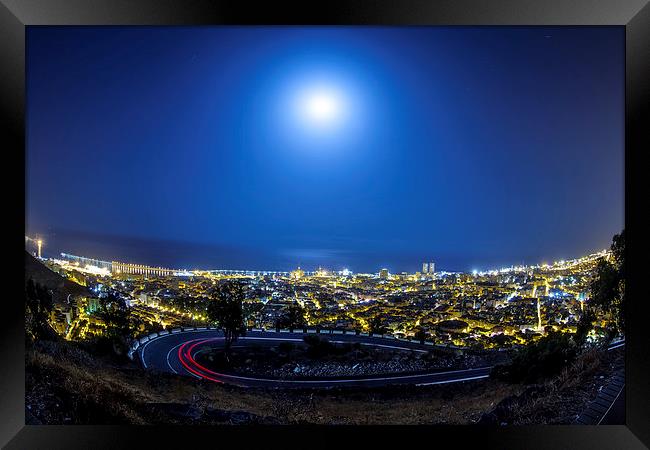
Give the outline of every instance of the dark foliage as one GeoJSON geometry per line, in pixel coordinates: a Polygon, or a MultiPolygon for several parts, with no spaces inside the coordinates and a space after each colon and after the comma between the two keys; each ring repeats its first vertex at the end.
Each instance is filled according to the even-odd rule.
{"type": "Polygon", "coordinates": [[[115,353],[122,356],[126,355],[132,338],[137,331],[138,323],[132,316],[124,299],[113,294],[109,294],[108,296],[100,300],[100,308],[98,312],[99,317],[104,321],[106,328],[104,335],[96,340],[101,347],[110,345],[115,353]]]}
{"type": "Polygon", "coordinates": [[[246,321],[253,319],[259,314],[261,313],[264,308],[264,304],[260,301],[252,303],[248,302],[243,305],[243,314],[246,321]]]}
{"type": "Polygon", "coordinates": [[[283,353],[289,354],[290,353],[295,349],[295,345],[291,342],[281,342],[278,346],[278,350],[283,353]]]}
{"type": "Polygon", "coordinates": [[[593,327],[593,323],[595,319],[594,313],[590,310],[586,309],[579,319],[574,337],[576,344],[581,347],[585,344],[586,339],[589,332],[593,327]]]}
{"type": "Polygon", "coordinates": [[[29,342],[31,342],[51,336],[53,332],[48,322],[48,316],[52,310],[53,304],[52,294],[46,287],[34,282],[30,277],[25,286],[25,324],[26,336],[29,342]]]}
{"type": "Polygon", "coordinates": [[[413,339],[420,342],[424,342],[427,338],[428,337],[428,333],[423,329],[420,327],[415,330],[415,331],[413,339]]]}
{"type": "Polygon", "coordinates": [[[306,324],[305,316],[305,312],[303,308],[298,304],[292,304],[285,309],[282,316],[276,321],[276,327],[279,328],[296,329],[303,328],[306,324]]]}
{"type": "Polygon", "coordinates": [[[305,335],[302,340],[308,345],[307,351],[307,355],[314,358],[318,358],[330,355],[336,352],[336,347],[327,340],[317,335],[305,335]]]}
{"type": "Polygon", "coordinates": [[[578,348],[570,334],[557,332],[550,334],[541,338],[536,342],[529,345],[518,351],[514,356],[510,364],[498,365],[493,368],[490,376],[512,383],[533,383],[557,374],[571,363],[577,355],[578,348]]]}
{"type": "Polygon", "coordinates": [[[372,334],[377,334],[379,335],[384,334],[389,330],[383,325],[383,321],[380,316],[376,316],[372,318],[369,324],[369,332],[372,334]]]}
{"type": "Polygon", "coordinates": [[[353,343],[334,344],[328,341],[328,340],[317,335],[305,335],[302,340],[307,344],[306,353],[308,357],[316,359],[332,356],[338,356],[345,355],[351,352],[355,352],[358,353],[361,349],[361,344],[357,342],[353,343]]]}
{"type": "Polygon", "coordinates": [[[588,306],[591,309],[609,315],[613,321],[613,326],[610,334],[623,333],[625,328],[624,317],[625,295],[625,232],[624,230],[619,234],[614,236],[613,241],[611,246],[612,256],[611,260],[601,259],[598,263],[594,277],[590,285],[590,289],[591,297],[588,306]]]}

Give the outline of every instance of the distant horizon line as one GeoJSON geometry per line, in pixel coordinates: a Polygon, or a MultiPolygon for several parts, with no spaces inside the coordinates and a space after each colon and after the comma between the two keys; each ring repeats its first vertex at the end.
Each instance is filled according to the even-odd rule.
{"type": "MultiPolygon", "coordinates": [[[[381,267],[375,272],[368,272],[364,271],[356,272],[348,268],[344,268],[339,270],[329,269],[320,265],[317,269],[311,270],[303,269],[300,265],[290,270],[229,269],[204,269],[196,268],[192,269],[182,268],[170,268],[132,262],[125,262],[116,260],[110,261],[103,260],[96,258],[78,255],[74,255],[64,252],[59,252],[60,256],[68,255],[73,257],[97,261],[101,263],[110,264],[117,263],[167,271],[186,272],[198,271],[203,272],[227,272],[286,273],[290,273],[296,270],[302,270],[309,273],[316,273],[320,271],[335,273],[349,272],[351,274],[378,274],[383,270],[390,270],[385,267],[381,267]]],[[[491,274],[489,273],[544,267],[546,266],[551,267],[556,265],[609,253],[611,250],[607,248],[569,259],[565,259],[548,263],[526,264],[503,266],[497,269],[493,268],[485,270],[480,270],[476,269],[468,271],[448,270],[438,270],[433,273],[467,274],[491,274]]],[[[389,271],[389,274],[416,274],[420,271],[412,272],[405,271],[393,272],[389,271]]],[[[34,241],[39,238],[31,238],[25,235],[26,241],[30,240],[34,241]]],[[[42,257],[42,259],[58,259],[56,258],[50,258],[42,257]]]]}
{"type": "MultiPolygon", "coordinates": [[[[69,249],[78,254],[97,254],[98,248],[101,256],[90,259],[118,261],[125,248],[136,249],[135,253],[127,250],[127,258],[134,260],[150,260],[150,264],[135,262],[129,263],[155,267],[162,264],[166,267],[229,266],[227,258],[211,258],[209,253],[197,254],[196,249],[206,246],[239,254],[241,250],[248,258],[240,257],[236,265],[247,266],[250,259],[268,260],[269,266],[284,267],[273,270],[263,269],[254,271],[281,272],[290,272],[306,263],[306,267],[320,268],[327,267],[340,267],[332,270],[336,272],[346,268],[357,273],[376,273],[382,268],[388,268],[391,273],[419,273],[423,263],[434,262],[436,266],[442,268],[438,272],[460,273],[485,272],[491,271],[490,267],[534,267],[543,265],[547,261],[556,261],[578,259],[585,255],[598,253],[604,250],[580,251],[573,253],[581,256],[571,258],[563,251],[556,251],[555,258],[549,258],[530,255],[511,258],[485,258],[492,261],[484,265],[480,262],[470,261],[461,255],[451,254],[438,255],[440,259],[419,256],[415,251],[412,255],[397,255],[396,265],[401,266],[403,270],[395,270],[395,264],[384,258],[382,262],[375,257],[374,264],[356,264],[352,261],[347,261],[340,265],[330,257],[326,258],[287,258],[281,254],[269,256],[265,254],[266,248],[232,246],[226,243],[204,242],[170,238],[153,238],[146,236],[109,233],[101,233],[85,230],[54,227],[27,227],[25,237],[29,231],[35,239],[43,239],[43,254],[52,249],[54,254],[64,251],[69,253],[69,249]],[[157,249],[162,242],[170,244],[177,250],[173,255],[165,250],[162,255],[148,250],[149,244],[155,244],[157,249]],[[365,270],[351,269],[355,266],[363,266],[365,270]],[[84,241],[89,245],[73,245],[84,241]],[[53,241],[53,247],[48,246],[48,240],[53,241]],[[57,238],[63,236],[63,243],[57,238]],[[456,262],[449,265],[450,259],[456,262]],[[191,250],[189,253],[181,249],[191,250]],[[368,271],[370,265],[375,266],[368,271]],[[458,258],[466,260],[461,262],[458,258]],[[199,263],[195,265],[197,258],[199,263]]],[[[253,269],[196,269],[200,270],[255,270],[253,269]]],[[[610,249],[611,241],[607,247],[600,247],[606,250],[610,249]]]]}

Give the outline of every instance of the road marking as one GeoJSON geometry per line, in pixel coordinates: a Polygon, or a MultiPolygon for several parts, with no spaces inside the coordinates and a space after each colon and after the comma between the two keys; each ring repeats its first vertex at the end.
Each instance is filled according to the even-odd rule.
{"type": "Polygon", "coordinates": [[[605,412],[597,423],[596,425],[600,425],[600,424],[605,417],[613,406],[616,401],[622,392],[624,387],[624,385],[623,385],[613,401],[612,402],[606,412],[605,412]]]}
{"type": "MultiPolygon", "coordinates": [[[[486,368],[478,368],[474,369],[464,369],[456,371],[438,372],[421,374],[397,376],[368,378],[334,380],[282,380],[244,377],[221,374],[218,375],[236,379],[241,379],[255,381],[264,381],[305,384],[306,383],[333,383],[379,381],[381,381],[410,378],[419,378],[429,376],[456,373],[460,373],[470,371],[477,371],[486,368]]],[[[490,375],[484,375],[482,377],[486,377],[490,375]]]]}
{"type": "MultiPolygon", "coordinates": [[[[146,348],[150,343],[163,338],[166,338],[180,334],[178,333],[170,334],[172,333],[154,338],[149,340],[144,344],[138,347],[136,351],[140,350],[141,360],[146,370],[147,366],[145,360],[144,355],[146,348]]],[[[209,330],[188,330],[181,333],[193,333],[211,331],[209,330]]]]}
{"type": "Polygon", "coordinates": [[[423,353],[427,353],[428,351],[429,350],[415,349],[417,348],[401,347],[388,345],[380,344],[368,343],[362,342],[359,344],[363,345],[374,346],[387,348],[391,348],[403,350],[414,351],[423,353]]]}
{"type": "Polygon", "coordinates": [[[426,383],[421,383],[415,385],[417,386],[423,386],[439,384],[446,384],[456,382],[466,381],[471,380],[487,378],[489,377],[489,373],[488,375],[484,375],[472,377],[443,381],[430,382],[426,383]]]}
{"type": "Polygon", "coordinates": [[[178,372],[172,367],[170,363],[169,358],[171,352],[178,347],[183,344],[182,342],[175,346],[171,349],[170,350],[167,355],[167,364],[172,371],[176,374],[178,374],[178,372]]]}
{"type": "Polygon", "coordinates": [[[607,349],[608,351],[621,347],[625,345],[625,342],[622,342],[622,343],[614,345],[615,346],[610,347],[607,349]]]}

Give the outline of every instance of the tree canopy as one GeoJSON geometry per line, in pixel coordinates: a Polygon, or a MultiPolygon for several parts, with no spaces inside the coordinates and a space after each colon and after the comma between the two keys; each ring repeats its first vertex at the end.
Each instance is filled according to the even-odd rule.
{"type": "Polygon", "coordinates": [[[130,312],[125,300],[111,293],[100,300],[100,307],[98,315],[106,325],[105,337],[111,341],[114,352],[120,355],[126,354],[130,341],[136,329],[136,323],[130,312]]]}
{"type": "Polygon", "coordinates": [[[240,283],[234,282],[220,284],[213,292],[207,308],[207,315],[209,320],[221,329],[224,334],[225,344],[225,351],[228,353],[232,344],[237,338],[245,333],[244,316],[242,303],[245,296],[243,287],[240,283]]]}

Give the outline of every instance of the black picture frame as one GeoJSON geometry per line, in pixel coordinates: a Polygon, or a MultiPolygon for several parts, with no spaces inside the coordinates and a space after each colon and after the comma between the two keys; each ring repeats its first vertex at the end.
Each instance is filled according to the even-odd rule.
{"type": "Polygon", "coordinates": [[[456,447],[610,449],[644,448],[650,445],[650,374],[646,349],[650,348],[644,322],[648,316],[648,301],[643,296],[643,253],[647,228],[642,157],[650,147],[648,111],[650,103],[650,7],[647,0],[604,1],[600,0],[460,0],[426,1],[422,0],[324,1],[298,3],[194,0],[2,0],[0,6],[2,121],[7,131],[2,135],[5,160],[5,207],[15,215],[13,221],[4,220],[11,228],[11,242],[16,244],[16,253],[7,257],[15,272],[5,271],[5,285],[13,288],[3,299],[2,343],[0,407],[0,444],[12,449],[97,448],[134,447],[137,441],[156,448],[195,446],[198,438],[214,447],[224,442],[224,437],[234,438],[247,447],[280,443],[294,447],[306,447],[312,443],[340,445],[359,433],[377,440],[382,445],[415,445],[415,439],[424,439],[423,445],[437,445],[444,439],[456,447]],[[257,432],[235,427],[209,427],[43,426],[25,426],[24,310],[19,258],[24,254],[25,196],[20,196],[21,167],[25,178],[25,26],[44,25],[218,25],[223,24],[434,25],[535,25],[616,26],[625,27],[626,77],[625,217],[628,260],[626,287],[628,294],[626,360],[626,424],[602,426],[459,427],[455,426],[416,427],[301,427],[297,430],[284,427],[265,427],[257,432]],[[19,172],[17,180],[9,176],[19,172]]]}

